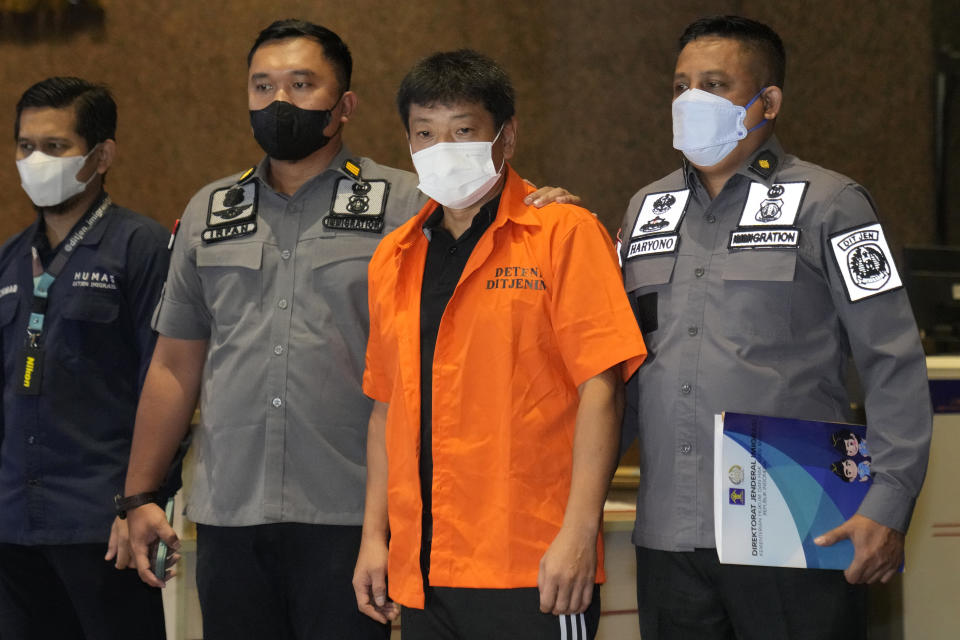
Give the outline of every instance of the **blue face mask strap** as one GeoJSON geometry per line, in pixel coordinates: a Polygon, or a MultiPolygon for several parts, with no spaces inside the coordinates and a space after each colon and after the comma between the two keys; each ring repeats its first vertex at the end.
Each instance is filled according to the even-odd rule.
{"type": "MultiPolygon", "coordinates": [[[[768,87],[764,87],[745,105],[744,110],[749,110],[753,103],[757,101],[768,87]]],[[[762,118],[761,122],[746,131],[749,133],[763,126],[769,122],[766,118],[762,118]]]]}

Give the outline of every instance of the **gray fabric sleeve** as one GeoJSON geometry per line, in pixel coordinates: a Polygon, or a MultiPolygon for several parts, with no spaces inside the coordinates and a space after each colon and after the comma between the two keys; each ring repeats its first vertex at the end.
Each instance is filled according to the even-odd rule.
{"type": "Polygon", "coordinates": [[[204,225],[207,201],[207,190],[203,190],[195,196],[188,205],[183,215],[170,259],[170,265],[162,296],[153,316],[152,326],[158,333],[172,338],[196,340],[209,338],[211,329],[211,315],[205,301],[196,262],[196,247],[201,242],[199,238],[204,225]]]}
{"type": "Polygon", "coordinates": [[[863,385],[868,430],[867,435],[872,461],[873,484],[857,513],[886,526],[905,532],[909,524],[915,502],[925,477],[932,429],[932,414],[924,354],[906,292],[902,288],[881,293],[851,303],[840,269],[847,268],[835,259],[830,237],[851,228],[876,222],[876,215],[868,196],[859,186],[849,185],[842,189],[827,210],[820,238],[827,279],[839,317],[846,332],[855,363],[863,385]]]}

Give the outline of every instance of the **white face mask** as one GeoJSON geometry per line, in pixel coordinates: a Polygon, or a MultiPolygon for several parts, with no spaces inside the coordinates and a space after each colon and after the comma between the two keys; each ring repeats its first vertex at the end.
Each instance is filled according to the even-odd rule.
{"type": "Polygon", "coordinates": [[[438,143],[415,153],[410,153],[420,181],[418,189],[448,209],[465,209],[480,200],[498,180],[503,167],[503,161],[499,170],[494,167],[492,156],[492,145],[498,139],[503,126],[492,142],[456,142],[438,143]]]}
{"type": "Polygon", "coordinates": [[[82,192],[97,174],[96,170],[86,182],[80,182],[76,177],[88,158],[96,151],[98,144],[87,155],[79,156],[54,157],[37,150],[32,151],[27,157],[16,162],[21,179],[21,186],[37,207],[49,207],[57,205],[82,192]]]}
{"type": "Polygon", "coordinates": [[[748,133],[766,124],[768,120],[764,118],[760,123],[748,130],[744,124],[747,109],[762,95],[764,88],[745,106],[738,106],[726,99],[698,89],[688,89],[672,102],[673,129],[673,147],[683,152],[689,161],[698,166],[713,166],[724,159],[748,133]]]}

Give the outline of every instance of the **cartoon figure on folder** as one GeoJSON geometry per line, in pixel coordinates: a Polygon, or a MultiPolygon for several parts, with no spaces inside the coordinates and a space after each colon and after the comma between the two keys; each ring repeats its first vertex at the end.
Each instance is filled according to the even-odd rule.
{"type": "Polygon", "coordinates": [[[865,438],[861,437],[849,430],[842,430],[832,433],[832,446],[839,452],[844,455],[852,457],[857,455],[870,456],[865,438]]]}
{"type": "Polygon", "coordinates": [[[846,482],[854,482],[857,478],[861,482],[867,482],[870,478],[870,461],[865,460],[859,463],[850,458],[845,459],[832,463],[831,470],[840,478],[846,482]]]}

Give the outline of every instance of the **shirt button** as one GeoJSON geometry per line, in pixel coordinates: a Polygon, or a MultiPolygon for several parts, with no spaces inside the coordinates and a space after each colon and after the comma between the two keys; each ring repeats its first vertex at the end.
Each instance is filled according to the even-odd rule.
{"type": "Polygon", "coordinates": [[[683,394],[688,394],[691,392],[692,388],[690,384],[688,383],[683,383],[680,389],[683,394]]]}
{"type": "Polygon", "coordinates": [[[28,444],[32,445],[36,443],[36,437],[31,435],[32,436],[28,436],[27,441],[28,444]]]}
{"type": "Polygon", "coordinates": [[[280,254],[282,259],[284,260],[288,260],[290,258],[291,254],[290,250],[282,250],[280,254]]]}
{"type": "Polygon", "coordinates": [[[699,268],[696,268],[694,273],[697,278],[701,278],[705,274],[705,270],[701,267],[697,267],[699,268]]]}
{"type": "Polygon", "coordinates": [[[282,402],[281,398],[277,397],[274,397],[272,401],[272,406],[276,408],[280,408],[282,406],[282,402]]]}
{"type": "Polygon", "coordinates": [[[284,349],[282,345],[276,345],[273,350],[274,354],[276,355],[280,355],[282,354],[284,349]]]}
{"type": "Polygon", "coordinates": [[[30,479],[26,482],[29,486],[34,487],[39,486],[40,482],[38,479],[30,479]]]}
{"type": "Polygon", "coordinates": [[[448,252],[451,255],[453,255],[457,253],[457,246],[451,246],[448,252]]]}
{"type": "Polygon", "coordinates": [[[278,307],[281,309],[286,309],[288,306],[288,301],[285,299],[280,299],[278,303],[278,307]]]}
{"type": "Polygon", "coordinates": [[[679,450],[682,455],[689,455],[692,450],[692,446],[689,442],[684,442],[679,445],[679,450]]]}
{"type": "Polygon", "coordinates": [[[688,327],[688,334],[691,336],[696,336],[698,333],[698,328],[695,326],[692,326],[688,327]]]}
{"type": "Polygon", "coordinates": [[[710,214],[706,216],[706,221],[709,223],[713,223],[716,221],[716,217],[712,214],[710,214]]]}

